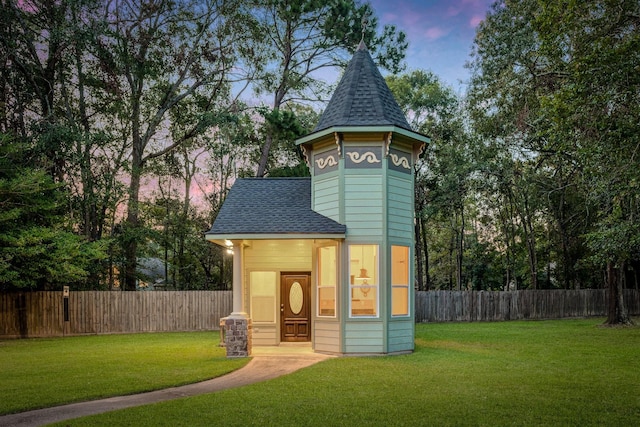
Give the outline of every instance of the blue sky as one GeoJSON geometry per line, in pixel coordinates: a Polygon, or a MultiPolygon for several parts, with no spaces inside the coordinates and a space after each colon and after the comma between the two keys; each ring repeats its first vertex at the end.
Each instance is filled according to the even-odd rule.
{"type": "Polygon", "coordinates": [[[494,0],[369,0],[379,20],[380,28],[386,24],[392,24],[406,33],[409,43],[407,54],[408,71],[416,69],[430,70],[445,83],[461,94],[465,92],[469,74],[464,65],[469,58],[477,25],[485,16],[494,0]]]}

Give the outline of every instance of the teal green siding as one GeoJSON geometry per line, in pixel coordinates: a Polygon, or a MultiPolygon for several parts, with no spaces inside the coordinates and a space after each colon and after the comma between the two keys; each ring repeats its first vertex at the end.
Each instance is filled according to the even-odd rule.
{"type": "Polygon", "coordinates": [[[340,215],[339,202],[340,198],[339,177],[335,174],[334,176],[324,177],[321,179],[315,178],[313,184],[313,204],[312,208],[317,212],[336,221],[340,222],[339,213],[340,215]]]}
{"type": "Polygon", "coordinates": [[[413,239],[413,196],[414,198],[412,181],[409,179],[397,177],[390,174],[388,177],[388,233],[390,238],[413,239]]]}
{"type": "Polygon", "coordinates": [[[348,321],[345,326],[345,353],[384,353],[384,348],[383,323],[379,321],[374,322],[348,321]]]}
{"type": "MultiPolygon", "coordinates": [[[[312,172],[312,209],[347,226],[346,238],[342,246],[340,257],[338,292],[339,296],[338,315],[336,319],[315,318],[313,333],[313,344],[316,351],[345,354],[380,354],[414,351],[414,299],[410,297],[410,315],[405,317],[391,317],[390,285],[390,263],[391,245],[402,245],[410,247],[410,257],[414,255],[414,174],[402,165],[392,164],[392,154],[411,159],[414,145],[403,143],[385,147],[386,135],[375,136],[371,135],[371,139],[360,137],[343,139],[339,147],[313,154],[319,158],[325,159],[329,154],[337,156],[340,149],[342,154],[334,168],[312,172]],[[350,306],[351,295],[348,250],[349,245],[364,243],[379,245],[379,266],[378,310],[375,318],[351,317],[350,306]],[[348,157],[349,153],[357,153],[361,156],[372,151],[382,161],[369,164],[348,157]]],[[[413,283],[414,271],[410,270],[409,284],[413,283]]]]}
{"type": "Polygon", "coordinates": [[[414,325],[413,318],[401,321],[397,320],[391,321],[388,324],[388,352],[393,352],[412,351],[414,348],[414,325]]]}
{"type": "Polygon", "coordinates": [[[344,200],[345,210],[345,223],[350,237],[363,236],[374,238],[380,238],[383,234],[384,220],[382,184],[382,177],[379,175],[359,174],[357,175],[345,175],[345,182],[344,200]]]}

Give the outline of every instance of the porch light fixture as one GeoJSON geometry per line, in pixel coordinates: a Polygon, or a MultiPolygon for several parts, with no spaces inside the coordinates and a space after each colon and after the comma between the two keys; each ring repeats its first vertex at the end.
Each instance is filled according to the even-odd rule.
{"type": "Polygon", "coordinates": [[[225,240],[225,242],[226,250],[227,254],[232,255],[234,254],[233,247],[233,243],[229,240],[225,240]]]}

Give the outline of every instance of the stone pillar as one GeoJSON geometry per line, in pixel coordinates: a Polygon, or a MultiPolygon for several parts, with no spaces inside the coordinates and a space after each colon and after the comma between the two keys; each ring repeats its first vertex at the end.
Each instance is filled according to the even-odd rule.
{"type": "Polygon", "coordinates": [[[252,341],[252,322],[248,315],[244,309],[244,300],[245,296],[243,290],[244,283],[243,270],[243,246],[241,241],[234,241],[233,270],[233,312],[225,319],[225,338],[226,354],[228,358],[243,357],[247,357],[251,355],[252,341]]]}
{"type": "Polygon", "coordinates": [[[245,318],[240,318],[228,317],[225,322],[225,329],[226,333],[225,337],[226,355],[229,358],[247,357],[251,355],[252,341],[252,324],[251,319],[245,318]]]}

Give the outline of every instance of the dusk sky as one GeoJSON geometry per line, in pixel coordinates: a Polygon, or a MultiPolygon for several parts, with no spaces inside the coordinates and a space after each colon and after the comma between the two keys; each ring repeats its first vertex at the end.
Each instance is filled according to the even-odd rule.
{"type": "Polygon", "coordinates": [[[392,24],[407,34],[409,45],[407,56],[408,71],[416,69],[430,70],[459,93],[465,93],[469,72],[463,66],[469,58],[476,28],[479,22],[484,19],[494,0],[369,0],[379,20],[380,28],[386,24],[392,24]]]}

